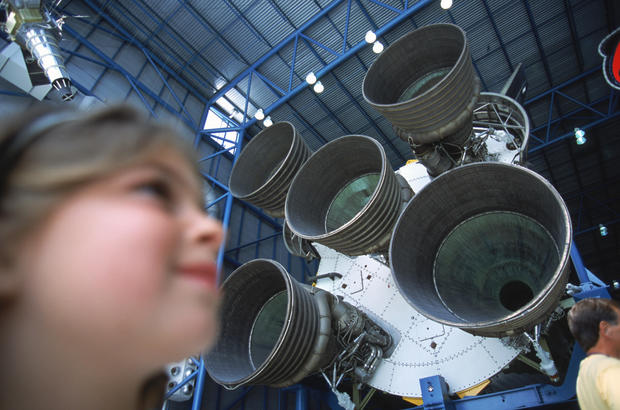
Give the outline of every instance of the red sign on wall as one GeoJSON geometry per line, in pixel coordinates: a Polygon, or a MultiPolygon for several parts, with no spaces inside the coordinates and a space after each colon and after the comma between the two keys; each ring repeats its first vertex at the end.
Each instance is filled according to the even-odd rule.
{"type": "Polygon", "coordinates": [[[603,39],[600,43],[598,48],[599,54],[604,58],[602,67],[604,76],[609,85],[615,89],[620,90],[620,27],[619,27],[603,39]]]}

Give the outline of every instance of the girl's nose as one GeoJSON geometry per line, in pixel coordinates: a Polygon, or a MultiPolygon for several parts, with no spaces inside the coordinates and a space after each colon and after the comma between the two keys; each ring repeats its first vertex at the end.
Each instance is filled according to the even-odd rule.
{"type": "Polygon", "coordinates": [[[207,215],[202,212],[197,212],[195,217],[191,221],[189,228],[190,232],[190,238],[191,242],[207,245],[215,251],[217,251],[222,244],[224,237],[224,232],[220,221],[207,215]]]}

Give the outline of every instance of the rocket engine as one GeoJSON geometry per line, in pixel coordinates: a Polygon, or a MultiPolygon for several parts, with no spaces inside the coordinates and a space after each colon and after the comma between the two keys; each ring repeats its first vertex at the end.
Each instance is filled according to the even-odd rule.
{"type": "Polygon", "coordinates": [[[392,345],[391,336],[362,312],[343,300],[318,288],[302,284],[293,279],[279,263],[264,259],[256,259],[243,265],[232,273],[222,285],[224,299],[221,308],[221,332],[216,345],[205,358],[207,371],[216,382],[230,389],[245,385],[259,384],[280,387],[292,385],[309,375],[323,369],[333,367],[333,374],[339,374],[339,380],[331,381],[336,387],[346,373],[365,383],[373,373],[379,361],[392,345]]]}
{"type": "Polygon", "coordinates": [[[234,271],[222,285],[225,297],[221,309],[223,328],[216,348],[205,357],[206,369],[215,381],[231,389],[245,384],[290,385],[313,373],[321,372],[333,389],[345,373],[380,390],[403,396],[422,396],[416,380],[436,373],[444,376],[452,392],[467,389],[498,373],[525,349],[530,340],[548,374],[557,372],[539,344],[541,324],[549,321],[566,289],[572,229],[567,208],[557,191],[541,176],[523,167],[529,132],[529,119],[518,102],[504,94],[481,93],[463,30],[451,24],[436,24],[413,31],[389,46],[370,68],[363,82],[363,94],[368,103],[391,121],[398,136],[408,142],[419,161],[392,172],[381,144],[364,135],[350,135],[335,139],[311,155],[290,123],[277,123],[258,134],[242,152],[231,174],[230,187],[232,194],[265,209],[270,215],[285,216],[284,238],[288,250],[303,257],[321,257],[315,288],[294,281],[278,262],[261,259],[250,261],[234,271]]]}
{"type": "Polygon", "coordinates": [[[0,2],[0,8],[3,12],[4,20],[2,24],[3,29],[15,43],[19,44],[26,54],[24,55],[33,85],[38,85],[35,67],[37,65],[52,86],[60,93],[63,100],[68,101],[74,98],[74,93],[69,75],[64,65],[64,60],[60,52],[59,44],[61,33],[61,29],[57,21],[52,18],[48,10],[43,7],[40,0],[6,0],[0,2]]]}

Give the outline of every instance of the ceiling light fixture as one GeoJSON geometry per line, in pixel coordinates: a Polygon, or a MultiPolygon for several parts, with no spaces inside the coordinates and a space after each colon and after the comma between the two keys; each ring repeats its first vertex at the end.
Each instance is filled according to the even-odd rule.
{"type": "Polygon", "coordinates": [[[265,127],[269,127],[274,124],[270,116],[267,116],[263,122],[263,124],[265,127]]]}
{"type": "Polygon", "coordinates": [[[316,74],[315,76],[314,72],[309,72],[306,77],[305,79],[308,84],[312,85],[316,83],[317,79],[316,74]]]}
{"type": "Polygon", "coordinates": [[[574,131],[574,133],[577,145],[584,145],[587,140],[585,136],[585,131],[579,128],[575,128],[574,131]]]}
{"type": "Polygon", "coordinates": [[[324,91],[324,87],[320,80],[314,86],[314,88],[313,88],[316,93],[322,93],[324,91]]]}
{"type": "Polygon", "coordinates": [[[384,49],[384,48],[383,44],[379,41],[375,41],[372,48],[373,52],[377,54],[381,53],[384,49]]]}
{"type": "Polygon", "coordinates": [[[260,121],[264,119],[265,117],[264,110],[263,112],[262,108],[260,108],[255,112],[254,116],[256,119],[256,120],[260,121]]]}
{"type": "Polygon", "coordinates": [[[369,44],[371,44],[375,42],[377,37],[375,33],[371,30],[369,30],[365,35],[365,41],[369,44]]]}
{"type": "Polygon", "coordinates": [[[599,231],[601,236],[604,237],[608,235],[608,230],[606,226],[602,224],[599,224],[599,231]]]}
{"type": "Polygon", "coordinates": [[[452,0],[441,0],[440,4],[441,8],[446,10],[450,8],[452,6],[453,2],[452,0]]]}

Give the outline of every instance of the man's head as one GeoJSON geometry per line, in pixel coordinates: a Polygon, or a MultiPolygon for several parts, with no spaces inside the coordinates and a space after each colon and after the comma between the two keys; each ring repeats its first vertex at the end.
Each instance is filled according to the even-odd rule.
{"type": "Polygon", "coordinates": [[[586,352],[593,351],[610,355],[620,358],[620,303],[612,299],[600,298],[588,298],[580,301],[573,306],[568,314],[568,324],[571,332],[579,344],[586,352]]]}

